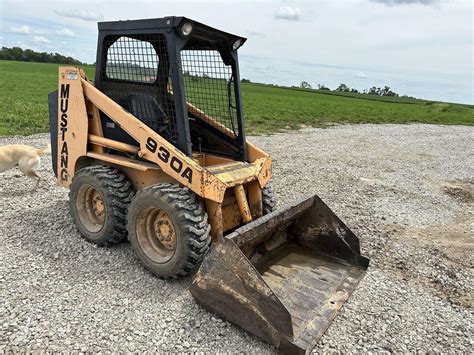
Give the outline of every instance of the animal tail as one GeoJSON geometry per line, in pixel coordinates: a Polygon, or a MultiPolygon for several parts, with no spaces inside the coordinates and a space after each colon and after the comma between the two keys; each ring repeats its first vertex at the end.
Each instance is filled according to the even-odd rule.
{"type": "Polygon", "coordinates": [[[39,156],[45,155],[46,154],[51,153],[51,146],[49,143],[45,148],[37,149],[37,152],[39,156]]]}

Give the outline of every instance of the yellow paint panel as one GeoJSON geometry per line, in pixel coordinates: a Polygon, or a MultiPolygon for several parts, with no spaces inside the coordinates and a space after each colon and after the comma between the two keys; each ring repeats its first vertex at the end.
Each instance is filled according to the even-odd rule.
{"type": "Polygon", "coordinates": [[[87,151],[88,121],[84,96],[82,89],[80,71],[76,68],[70,67],[59,67],[58,94],[58,176],[58,184],[67,187],[71,184],[74,175],[76,162],[81,156],[85,156],[87,151]]]}

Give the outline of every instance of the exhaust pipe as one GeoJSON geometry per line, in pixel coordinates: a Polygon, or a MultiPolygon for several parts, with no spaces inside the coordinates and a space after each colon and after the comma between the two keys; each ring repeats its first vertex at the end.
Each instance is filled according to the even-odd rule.
{"type": "Polygon", "coordinates": [[[369,260],[360,254],[359,240],[317,195],[295,202],[245,225],[212,244],[211,249],[194,277],[190,290],[199,303],[206,308],[276,347],[283,353],[309,353],[326,330],[339,310],[352,293],[363,276],[369,264],[369,260]]]}

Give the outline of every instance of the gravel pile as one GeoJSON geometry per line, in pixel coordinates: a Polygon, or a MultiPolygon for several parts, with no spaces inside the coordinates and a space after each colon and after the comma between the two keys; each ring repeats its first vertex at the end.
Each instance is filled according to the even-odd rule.
{"type": "MultiPolygon", "coordinates": [[[[316,192],[346,223],[360,237],[363,253],[372,259],[368,273],[314,350],[321,352],[329,350],[350,351],[411,351],[470,352],[473,348],[473,311],[474,165],[474,131],[473,127],[418,125],[360,125],[307,130],[250,138],[274,157],[274,184],[281,204],[316,192]]],[[[139,265],[126,243],[109,248],[98,248],[81,239],[71,221],[67,206],[67,191],[55,186],[49,157],[44,157],[39,173],[44,178],[37,192],[30,192],[33,184],[16,169],[0,174],[0,353],[13,350],[90,351],[180,351],[273,353],[274,349],[234,326],[210,314],[197,305],[187,290],[191,280],[165,281],[156,278],[139,265]]],[[[0,138],[0,145],[24,143],[40,147],[47,145],[48,134],[26,137],[0,138]]]]}

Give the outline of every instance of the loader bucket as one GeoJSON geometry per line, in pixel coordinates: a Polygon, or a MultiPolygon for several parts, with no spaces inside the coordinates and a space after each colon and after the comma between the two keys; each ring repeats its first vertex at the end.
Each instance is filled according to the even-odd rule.
{"type": "Polygon", "coordinates": [[[204,307],[273,345],[283,353],[309,353],[326,330],[338,311],[356,287],[368,266],[370,260],[360,255],[359,240],[349,229],[316,195],[286,206],[277,211],[246,224],[213,244],[210,251],[194,277],[190,290],[193,295],[204,307]]]}

